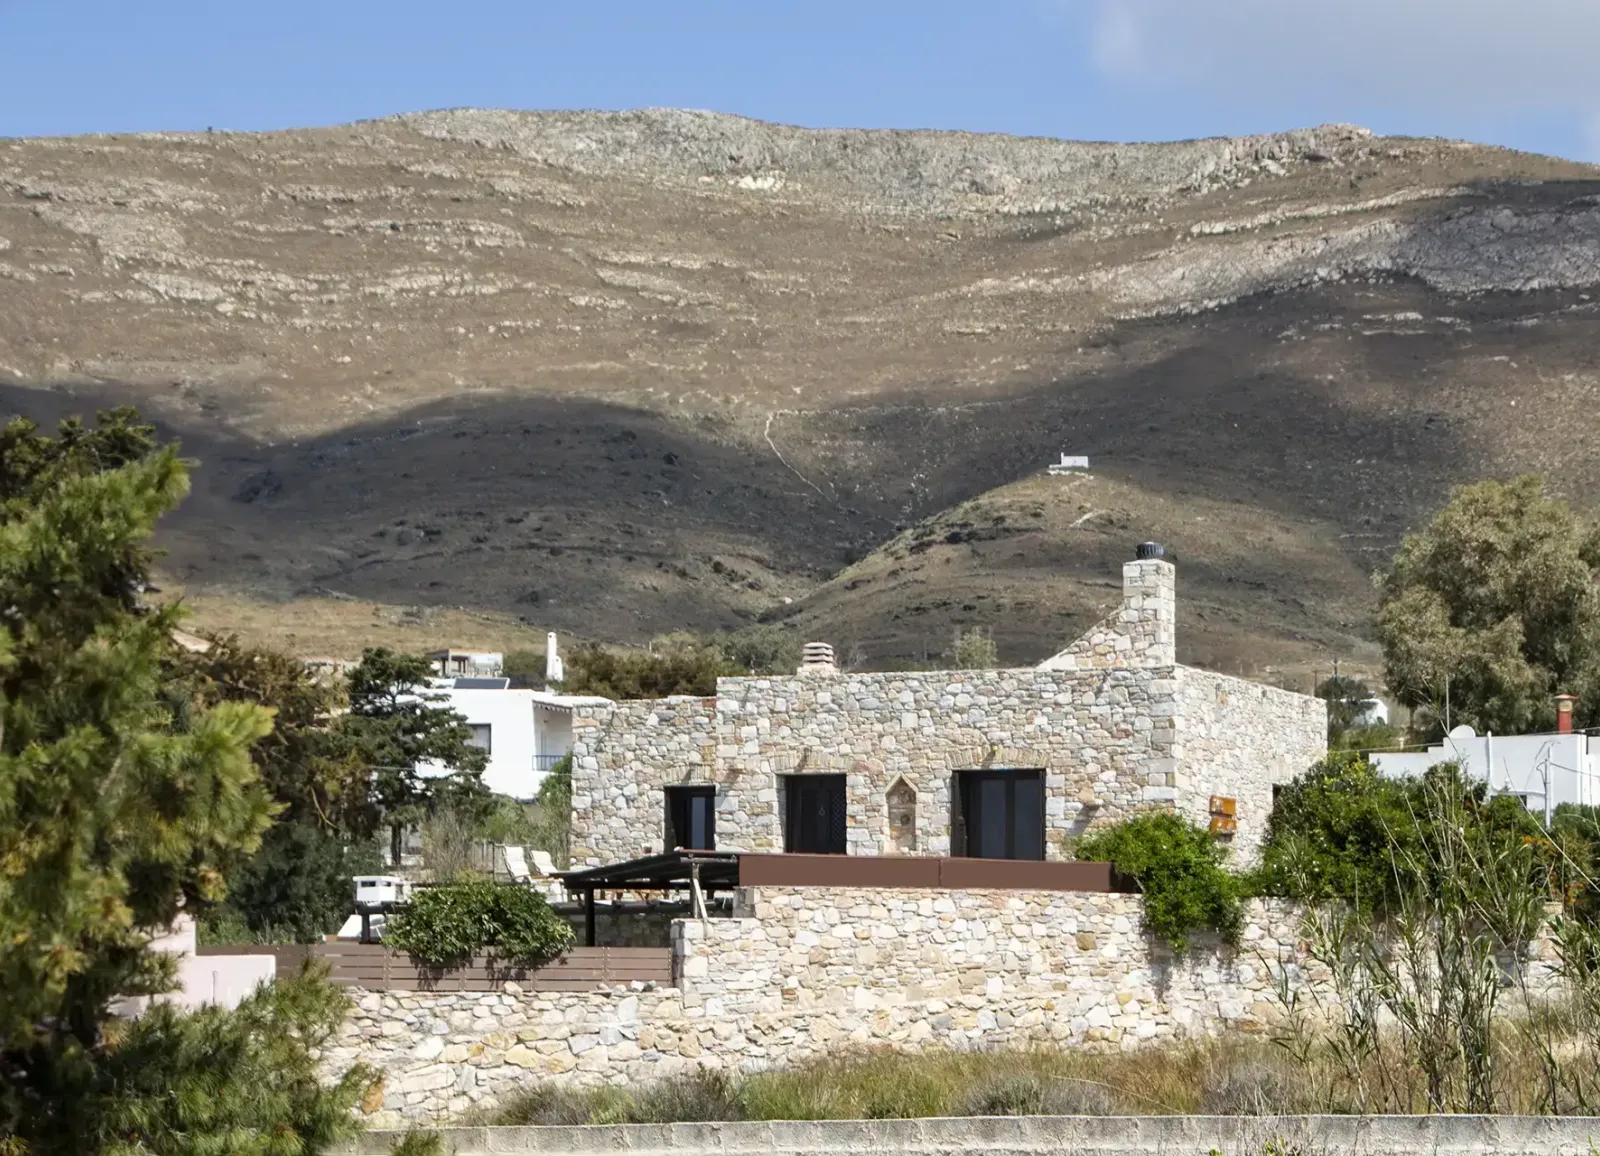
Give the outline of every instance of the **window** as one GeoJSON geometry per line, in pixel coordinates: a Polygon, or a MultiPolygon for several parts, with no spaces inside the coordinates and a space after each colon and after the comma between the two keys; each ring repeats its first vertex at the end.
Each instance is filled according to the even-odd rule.
{"type": "Polygon", "coordinates": [[[491,724],[469,724],[472,735],[468,741],[468,745],[480,748],[487,754],[491,753],[491,724]]]}
{"type": "Polygon", "coordinates": [[[1016,771],[967,771],[958,773],[960,812],[956,843],[959,853],[967,857],[1022,860],[1044,860],[1044,783],[1042,770],[1016,771]]]}
{"type": "Polygon", "coordinates": [[[846,804],[845,775],[792,775],[785,779],[785,851],[789,853],[814,854],[846,854],[846,804]]]}
{"type": "Polygon", "coordinates": [[[672,786],[665,788],[666,806],[666,849],[713,850],[715,846],[715,786],[709,785],[672,786]]]}

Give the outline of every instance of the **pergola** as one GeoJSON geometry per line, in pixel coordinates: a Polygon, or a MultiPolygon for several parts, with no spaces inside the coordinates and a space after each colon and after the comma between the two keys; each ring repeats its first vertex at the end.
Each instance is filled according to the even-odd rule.
{"type": "Polygon", "coordinates": [[[706,895],[735,889],[739,883],[739,856],[734,853],[680,850],[608,865],[563,873],[559,878],[568,893],[582,893],[584,898],[586,946],[596,946],[596,893],[603,890],[689,892],[696,916],[705,917],[706,895]]]}

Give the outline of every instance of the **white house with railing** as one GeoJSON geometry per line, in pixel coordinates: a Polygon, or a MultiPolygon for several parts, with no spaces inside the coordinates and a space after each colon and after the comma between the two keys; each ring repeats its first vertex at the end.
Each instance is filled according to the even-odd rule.
{"type": "MultiPolygon", "coordinates": [[[[572,708],[606,702],[605,698],[565,695],[550,691],[511,688],[510,679],[500,675],[499,654],[475,653],[470,656],[480,670],[494,669],[495,674],[434,678],[431,687],[436,706],[448,707],[463,716],[473,732],[472,743],[486,751],[489,759],[483,782],[494,792],[524,801],[534,799],[552,767],[572,750],[572,708]]],[[[558,682],[562,672],[554,633],[547,638],[547,678],[558,682]]],[[[432,657],[450,667],[454,656],[469,652],[443,651],[432,657]]]]}

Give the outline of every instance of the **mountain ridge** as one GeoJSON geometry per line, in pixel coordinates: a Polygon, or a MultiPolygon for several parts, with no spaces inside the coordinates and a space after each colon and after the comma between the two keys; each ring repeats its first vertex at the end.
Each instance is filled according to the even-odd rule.
{"type": "Polygon", "coordinates": [[[632,642],[666,630],[778,618],[886,663],[934,654],[963,625],[993,628],[1008,660],[1042,657],[1104,609],[1107,575],[1135,540],[1160,534],[1182,558],[1186,659],[1263,676],[1371,654],[1368,575],[1461,481],[1535,469],[1580,504],[1600,495],[1600,474],[1580,445],[1595,424],[1594,287],[1600,284],[1600,169],[1461,142],[1378,137],[1350,125],[1193,142],[1123,145],[917,130],[808,130],[682,110],[563,114],[441,109],[326,129],[0,141],[0,407],[43,416],[116,400],[138,403],[203,459],[194,496],[164,536],[172,577],[190,588],[285,600],[325,590],[380,602],[476,606],[593,637],[632,642]],[[1095,478],[1061,485],[1041,471],[1060,452],[1089,454],[1095,478]]]}

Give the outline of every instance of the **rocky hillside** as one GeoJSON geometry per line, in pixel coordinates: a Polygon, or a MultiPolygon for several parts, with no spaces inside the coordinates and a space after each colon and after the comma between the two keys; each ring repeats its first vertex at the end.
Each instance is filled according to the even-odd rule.
{"type": "Polygon", "coordinates": [[[1161,537],[1180,559],[1186,659],[1261,674],[1368,656],[1369,573],[1458,481],[1537,468],[1580,503],[1600,497],[1600,469],[1584,446],[1595,425],[1600,169],[1478,146],[1375,136],[1343,126],[1232,140],[1117,146],[934,132],[813,131],[686,111],[540,114],[458,109],[313,131],[0,141],[0,407],[43,417],[131,399],[179,435],[204,466],[166,542],[172,576],[190,588],[270,600],[342,594],[383,603],[474,607],[589,636],[635,640],[663,630],[783,617],[876,663],[936,657],[959,625],[989,625],[1015,661],[1049,653],[1111,599],[1115,567],[1139,538],[1161,537]],[[1042,466],[1061,452],[1090,456],[1091,478],[1047,479],[1042,466]]]}

